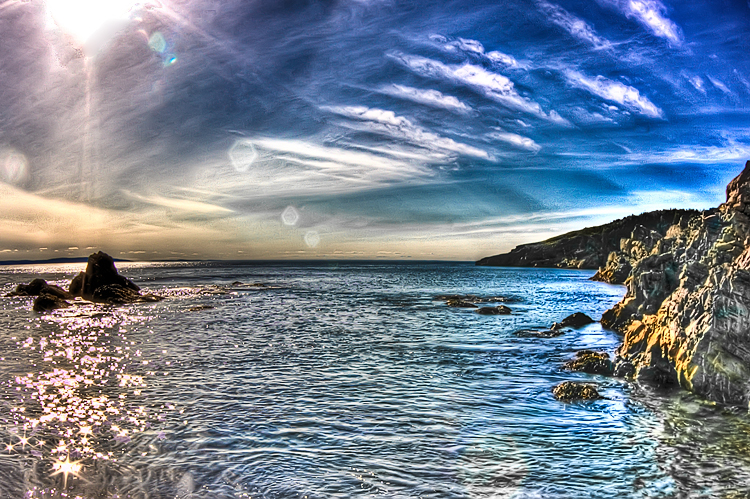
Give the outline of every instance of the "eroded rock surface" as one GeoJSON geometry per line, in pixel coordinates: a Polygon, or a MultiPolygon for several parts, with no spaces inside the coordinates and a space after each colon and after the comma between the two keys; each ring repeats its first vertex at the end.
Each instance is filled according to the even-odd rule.
{"type": "Polygon", "coordinates": [[[598,392],[595,386],[591,385],[591,384],[566,381],[554,387],[552,391],[554,397],[558,400],[569,402],[584,400],[594,400],[603,398],[598,392]]]}
{"type": "Polygon", "coordinates": [[[589,350],[583,350],[576,353],[576,358],[569,361],[563,365],[563,369],[593,374],[612,375],[614,370],[614,365],[610,358],[609,354],[605,352],[597,352],[589,350]]]}
{"type": "Polygon", "coordinates": [[[626,282],[627,292],[622,301],[603,315],[601,323],[624,334],[624,341],[617,351],[615,371],[662,385],[677,384],[708,399],[725,403],[748,405],[750,397],[750,160],[743,172],[727,186],[727,201],[717,208],[705,211],[687,221],[683,220],[669,228],[662,237],[643,231],[622,242],[618,253],[610,256],[601,274],[614,274],[625,260],[633,267],[626,282]]]}

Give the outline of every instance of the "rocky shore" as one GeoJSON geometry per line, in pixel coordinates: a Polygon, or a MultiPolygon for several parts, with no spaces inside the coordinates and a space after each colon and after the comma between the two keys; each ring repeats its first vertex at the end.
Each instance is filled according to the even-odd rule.
{"type": "Polygon", "coordinates": [[[482,260],[476,264],[514,261],[527,266],[570,266],[572,256],[578,263],[577,268],[590,268],[589,264],[599,261],[601,265],[593,279],[614,283],[626,283],[627,291],[621,302],[603,314],[601,324],[622,334],[623,340],[612,363],[601,355],[582,357],[566,366],[574,369],[583,363],[597,371],[662,385],[678,385],[709,400],[728,404],[748,406],[750,402],[750,160],[743,172],[728,184],[726,202],[716,208],[704,211],[672,210],[644,214],[562,236],[540,243],[519,247],[507,254],[482,260]],[[537,259],[539,246],[560,249],[560,254],[537,259]],[[601,259],[601,250],[615,247],[605,258],[601,259]]]}

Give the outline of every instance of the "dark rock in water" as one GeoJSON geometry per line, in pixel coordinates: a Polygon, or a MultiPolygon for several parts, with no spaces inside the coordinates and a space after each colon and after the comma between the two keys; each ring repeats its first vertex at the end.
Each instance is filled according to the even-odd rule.
{"type": "Polygon", "coordinates": [[[8,297],[21,296],[38,296],[45,294],[65,299],[70,299],[74,297],[71,294],[58,286],[49,284],[43,279],[38,278],[31,281],[28,285],[24,284],[18,285],[15,290],[7,295],[8,297]]]}
{"type": "Polygon", "coordinates": [[[189,308],[188,311],[194,312],[195,311],[200,311],[212,309],[215,307],[208,305],[198,305],[189,308]]]}
{"type": "Polygon", "coordinates": [[[468,294],[470,295],[438,295],[432,298],[436,301],[443,301],[456,300],[463,301],[476,304],[479,303],[494,303],[510,301],[507,297],[499,296],[479,297],[481,296],[474,295],[468,294]]]}
{"type": "Polygon", "coordinates": [[[512,310],[508,307],[503,305],[501,305],[494,307],[483,307],[479,308],[476,312],[482,315],[507,315],[511,314],[512,310]]]}
{"type": "Polygon", "coordinates": [[[564,331],[560,330],[546,330],[526,329],[522,329],[513,333],[514,336],[519,337],[527,338],[532,337],[547,338],[551,338],[560,336],[564,334],[564,331]]]}
{"type": "Polygon", "coordinates": [[[558,400],[568,402],[583,400],[594,400],[603,398],[598,392],[595,386],[590,384],[567,381],[555,386],[552,390],[553,396],[558,400]]]}
{"type": "Polygon", "coordinates": [[[93,296],[91,296],[91,301],[115,305],[140,302],[154,302],[161,301],[163,297],[150,294],[143,295],[138,292],[126,287],[115,284],[111,284],[98,287],[94,292],[93,296]]]}
{"type": "MultiPolygon", "coordinates": [[[[668,229],[675,224],[685,224],[693,217],[699,215],[698,210],[664,210],[630,216],[604,225],[567,233],[541,242],[521,245],[507,253],[484,258],[475,263],[481,266],[535,267],[595,269],[608,265],[610,253],[621,251],[621,239],[631,237],[636,227],[641,226],[648,231],[652,231],[660,236],[665,236],[668,229]]],[[[628,278],[622,270],[613,279],[628,278]]]]}
{"type": "Polygon", "coordinates": [[[583,313],[577,312],[567,317],[560,322],[552,325],[550,329],[555,330],[561,329],[567,327],[578,328],[595,322],[592,318],[583,313]]]}
{"type": "Polygon", "coordinates": [[[48,286],[47,282],[42,279],[38,278],[33,280],[28,284],[18,284],[14,291],[8,294],[8,296],[39,296],[42,289],[48,286]]]}
{"type": "Polygon", "coordinates": [[[71,281],[69,288],[69,293],[74,296],[78,296],[78,297],[82,296],[83,287],[83,283],[85,278],[85,272],[79,272],[71,281]]]}
{"type": "Polygon", "coordinates": [[[447,306],[451,307],[466,308],[476,308],[478,307],[474,304],[470,302],[458,299],[450,299],[445,302],[447,306]]]}
{"type": "Polygon", "coordinates": [[[69,307],[70,303],[59,297],[54,295],[45,294],[43,293],[38,296],[34,301],[33,306],[33,310],[38,313],[69,307]]]}
{"type": "Polygon", "coordinates": [[[589,350],[583,350],[576,353],[576,358],[564,364],[563,369],[593,374],[612,375],[614,370],[614,366],[609,356],[606,352],[596,352],[589,350]]]}
{"type": "MultiPolygon", "coordinates": [[[[99,301],[95,298],[97,290],[101,287],[114,285],[132,291],[137,297],[140,288],[130,280],[119,274],[116,269],[113,258],[107,254],[100,251],[100,252],[90,255],[83,280],[81,292],[81,296],[85,299],[93,301],[99,301]]],[[[115,291],[108,293],[112,296],[126,296],[125,292],[115,291]]],[[[100,291],[99,296],[105,296],[100,291]]]]}

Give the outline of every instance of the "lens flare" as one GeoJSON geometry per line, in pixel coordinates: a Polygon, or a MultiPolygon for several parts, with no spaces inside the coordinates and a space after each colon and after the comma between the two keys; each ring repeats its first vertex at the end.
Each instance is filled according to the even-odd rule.
{"type": "Polygon", "coordinates": [[[106,28],[108,24],[128,20],[132,11],[144,2],[136,0],[47,0],[46,5],[48,14],[55,25],[75,38],[78,42],[83,43],[87,42],[99,31],[106,28]]]}

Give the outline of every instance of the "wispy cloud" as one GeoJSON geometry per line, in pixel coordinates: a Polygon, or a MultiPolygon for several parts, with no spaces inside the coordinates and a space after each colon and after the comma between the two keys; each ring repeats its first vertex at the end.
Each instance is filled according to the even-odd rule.
{"type": "Polygon", "coordinates": [[[645,116],[662,119],[664,115],[663,111],[653,103],[646,97],[641,95],[637,89],[619,82],[608,79],[602,76],[598,76],[591,78],[577,71],[567,70],[565,75],[569,83],[575,87],[583,89],[603,99],[617,103],[627,108],[645,116]]]}
{"type": "Polygon", "coordinates": [[[634,18],[655,36],[665,39],[672,45],[679,46],[683,44],[683,33],[679,26],[666,16],[667,9],[663,3],[658,0],[615,0],[606,2],[615,5],[627,18],[634,18]]]}
{"type": "Polygon", "coordinates": [[[599,36],[591,25],[559,6],[541,0],[538,4],[541,11],[547,15],[549,21],[561,27],[572,36],[591,45],[598,50],[608,50],[612,49],[612,44],[607,40],[599,36]]]}
{"type": "Polygon", "coordinates": [[[392,84],[379,88],[381,93],[420,104],[436,108],[444,109],[461,114],[466,114],[471,112],[472,108],[454,96],[446,95],[436,90],[430,89],[422,89],[396,84],[392,84]]]}
{"type": "Polygon", "coordinates": [[[732,95],[732,91],[728,88],[729,87],[719,80],[714,78],[709,75],[707,75],[707,77],[713,86],[722,92],[727,95],[732,95]]]}
{"type": "MultiPolygon", "coordinates": [[[[395,144],[387,150],[359,151],[343,147],[320,145],[311,140],[300,140],[257,138],[238,140],[230,154],[233,170],[222,170],[224,174],[210,180],[219,192],[245,197],[266,198],[282,195],[289,196],[324,195],[333,196],[344,193],[382,188],[407,182],[411,185],[422,183],[434,176],[429,167],[433,163],[446,161],[446,157],[426,150],[419,154],[412,149],[400,154],[402,148],[395,144]]],[[[392,124],[400,123],[400,117],[380,115],[383,120],[392,124]]]]}
{"type": "Polygon", "coordinates": [[[499,103],[510,109],[527,113],[562,126],[570,126],[570,123],[553,110],[547,114],[539,104],[519,94],[511,80],[503,75],[491,72],[480,66],[468,63],[460,65],[448,65],[438,61],[424,57],[396,52],[392,52],[389,56],[413,72],[424,77],[446,80],[469,87],[487,98],[499,103]]]}
{"type": "Polygon", "coordinates": [[[443,42],[443,48],[450,52],[460,51],[470,55],[478,56],[487,60],[493,63],[499,64],[508,68],[520,68],[525,67],[515,57],[497,50],[486,52],[483,44],[477,40],[461,38],[450,41],[443,37],[438,37],[439,41],[443,42]]]}
{"type": "MultiPolygon", "coordinates": [[[[384,135],[411,143],[429,150],[435,149],[485,159],[491,159],[486,151],[440,136],[414,124],[409,119],[396,115],[391,111],[361,106],[325,106],[320,109],[363,123],[367,131],[384,135]]],[[[362,128],[355,125],[354,128],[362,128]]]]}
{"type": "Polygon", "coordinates": [[[499,141],[517,148],[526,150],[535,153],[541,151],[541,146],[531,139],[517,134],[501,131],[497,131],[486,134],[486,138],[492,141],[499,141]]]}

